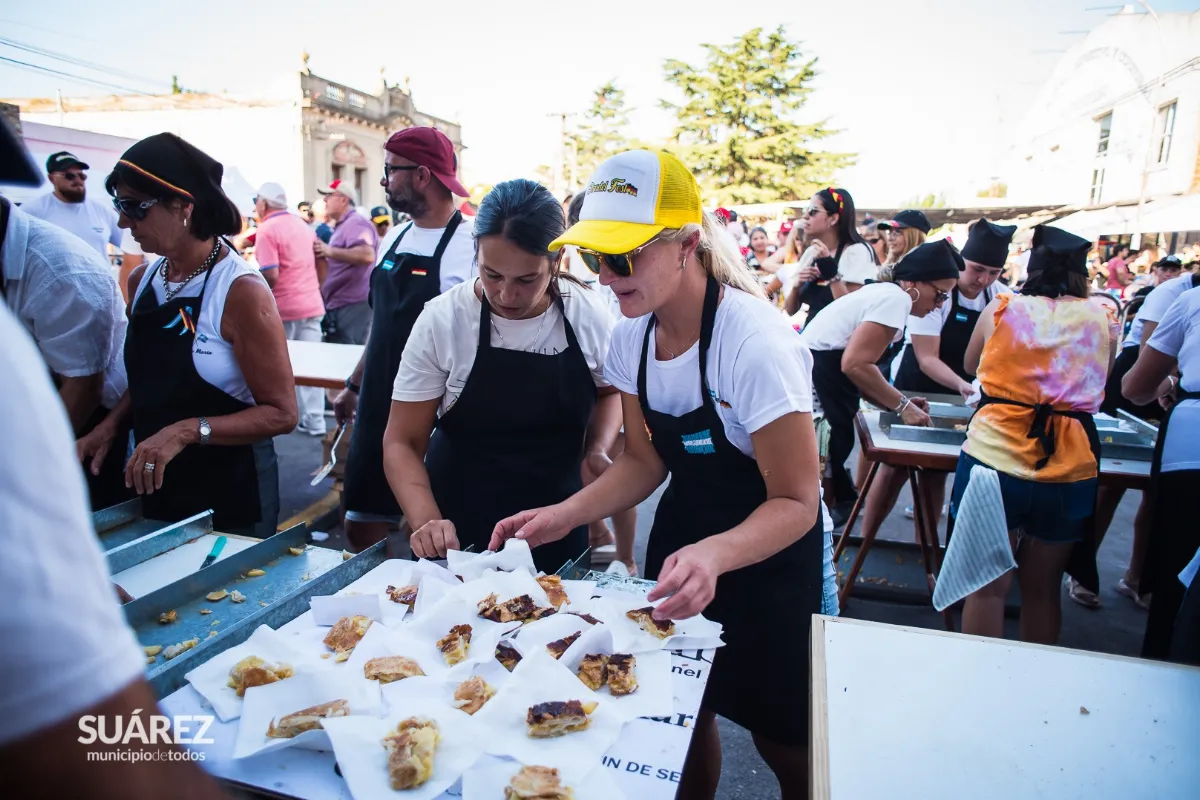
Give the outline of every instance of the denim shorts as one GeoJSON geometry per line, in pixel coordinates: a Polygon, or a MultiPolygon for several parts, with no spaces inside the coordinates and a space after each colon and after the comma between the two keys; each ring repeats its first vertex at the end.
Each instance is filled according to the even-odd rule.
{"type": "MultiPolygon", "coordinates": [[[[1053,543],[1071,543],[1083,540],[1094,511],[1098,482],[1096,478],[1067,483],[1038,482],[1015,477],[997,471],[999,479],[1008,531],[1018,530],[1035,539],[1053,543]]],[[[992,468],[964,452],[959,457],[955,476],[950,509],[951,516],[955,516],[969,480],[971,469],[976,465],[992,468]]]]}

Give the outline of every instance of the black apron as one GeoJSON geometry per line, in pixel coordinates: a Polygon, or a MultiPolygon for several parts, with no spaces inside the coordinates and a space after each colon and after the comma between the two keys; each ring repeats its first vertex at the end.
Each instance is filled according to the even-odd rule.
{"type": "Polygon", "coordinates": [[[1194,497],[1187,493],[1194,490],[1194,471],[1180,471],[1177,475],[1189,477],[1180,481],[1170,480],[1173,473],[1162,474],[1162,462],[1169,425],[1178,404],[1186,400],[1200,400],[1200,392],[1188,392],[1178,388],[1176,395],[1176,404],[1167,412],[1159,429],[1151,469],[1149,499],[1153,513],[1146,557],[1139,580],[1139,593],[1152,595],[1146,630],[1141,654],[1143,658],[1166,659],[1169,655],[1176,619],[1186,591],[1178,576],[1200,547],[1200,527],[1191,519],[1181,526],[1178,514],[1168,515],[1161,510],[1164,504],[1194,506],[1194,497]]]}
{"type": "MultiPolygon", "coordinates": [[[[952,306],[940,333],[939,359],[965,381],[972,382],[975,376],[966,371],[964,364],[967,347],[982,311],[966,309],[959,304],[959,291],[956,286],[951,293],[952,306]]],[[[928,376],[921,369],[914,349],[911,343],[905,348],[895,383],[896,389],[924,393],[958,394],[957,390],[947,387],[928,376]]],[[[985,307],[991,300],[985,289],[984,295],[985,307]]]]}
{"type": "MultiPolygon", "coordinates": [[[[786,745],[804,745],[808,735],[808,679],[811,614],[820,613],[822,596],[822,524],[821,515],[804,537],[762,562],[719,576],[713,601],[702,613],[723,625],[725,646],[717,649],[702,706],[774,742],[786,745]]],[[[707,355],[711,344],[720,286],[710,277],[706,293],[699,348],[700,407],[679,417],[652,410],[647,401],[647,361],[654,316],[648,322],[638,374],[638,398],[653,446],[670,473],[670,483],[660,499],[648,543],[646,577],[656,580],[667,557],[684,547],[742,524],[767,498],[767,490],[756,461],[729,442],[707,386],[707,355]]]]}
{"type": "MultiPolygon", "coordinates": [[[[1027,437],[1039,439],[1044,455],[1035,466],[1035,470],[1043,468],[1056,453],[1056,436],[1053,417],[1060,416],[1076,420],[1084,427],[1096,465],[1098,478],[1101,464],[1101,444],[1093,415],[1089,412],[1056,410],[1049,404],[1029,404],[1005,398],[993,397],[983,393],[974,413],[990,404],[1012,405],[1033,410],[1033,417],[1027,437]]],[[[1093,517],[1089,517],[1084,527],[1084,539],[1076,543],[1072,550],[1066,572],[1083,586],[1094,593],[1099,593],[1099,581],[1096,560],[1096,553],[1098,545],[1093,517]]]]}
{"type": "Polygon", "coordinates": [[[372,307],[371,334],[366,345],[363,376],[345,474],[344,487],[345,508],[349,511],[399,518],[401,510],[387,481],[383,466],[383,438],[389,416],[394,383],[403,351],[416,321],[427,302],[440,294],[440,261],[463,217],[457,210],[451,217],[432,257],[407,253],[397,256],[397,248],[414,223],[403,230],[371,275],[369,299],[372,307]]]}
{"type": "Polygon", "coordinates": [[[800,304],[808,306],[808,312],[805,319],[805,325],[812,321],[820,312],[834,301],[831,284],[836,277],[841,257],[848,243],[842,243],[834,256],[816,259],[812,263],[819,269],[819,277],[815,280],[806,281],[802,287],[798,288],[800,304]]]}
{"type": "MultiPolygon", "coordinates": [[[[150,275],[132,306],[125,346],[125,357],[135,442],[140,443],[176,421],[201,417],[212,418],[233,414],[253,407],[205,381],[195,368],[193,349],[203,347],[203,341],[196,342],[196,327],[213,267],[206,272],[199,296],[178,297],[158,305],[152,285],[155,266],[150,266],[150,275]]],[[[188,445],[165,467],[162,488],[142,497],[145,517],[171,523],[212,508],[214,529],[230,533],[244,533],[265,538],[275,532],[279,506],[277,462],[272,439],[245,445],[188,445]]]]}
{"type": "MultiPolygon", "coordinates": [[[[582,488],[581,471],[585,436],[598,397],[592,374],[559,298],[554,299],[563,317],[568,347],[554,355],[492,347],[491,341],[491,310],[486,298],[481,303],[478,351],[468,379],[456,403],[438,420],[425,460],[433,493],[442,517],[454,523],[461,549],[473,544],[477,553],[486,549],[496,523],[521,511],[560,503],[582,488]]],[[[568,561],[578,558],[588,547],[587,526],[580,526],[558,541],[540,546],[532,551],[537,568],[551,575],[568,561]]]]}
{"type": "Polygon", "coordinates": [[[862,397],[859,388],[842,370],[841,364],[845,349],[824,351],[813,350],[813,387],[820,402],[824,419],[830,424],[830,436],[827,462],[831,474],[833,495],[831,507],[843,505],[848,514],[850,506],[858,497],[858,492],[845,464],[853,450],[855,442],[854,419],[860,407],[862,397]]]}

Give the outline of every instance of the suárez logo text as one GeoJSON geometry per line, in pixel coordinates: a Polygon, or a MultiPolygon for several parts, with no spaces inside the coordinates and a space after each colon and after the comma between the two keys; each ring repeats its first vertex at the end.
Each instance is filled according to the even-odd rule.
{"type": "Polygon", "coordinates": [[[87,745],[96,743],[128,745],[132,743],[149,744],[171,743],[179,745],[190,744],[215,744],[215,739],[205,737],[214,720],[213,715],[179,715],[174,717],[157,714],[150,715],[148,731],[140,714],[143,709],[136,709],[131,717],[84,715],[79,720],[79,728],[82,735],[78,737],[79,743],[87,745]]]}

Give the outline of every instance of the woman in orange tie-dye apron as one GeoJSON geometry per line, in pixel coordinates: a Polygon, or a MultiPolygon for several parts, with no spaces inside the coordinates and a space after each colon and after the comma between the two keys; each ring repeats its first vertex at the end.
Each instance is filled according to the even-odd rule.
{"type": "MultiPolygon", "coordinates": [[[[965,355],[965,369],[978,375],[984,393],[968,429],[955,478],[950,515],[956,515],[973,467],[981,465],[998,472],[1007,525],[1015,556],[1022,603],[1020,627],[1021,640],[1052,644],[1057,641],[1061,619],[1061,582],[1065,571],[1093,590],[1097,589],[1093,518],[1099,465],[1099,441],[1093,418],[1103,400],[1106,379],[1116,351],[1119,327],[1111,312],[1087,299],[1087,240],[1050,226],[1036,227],[1028,278],[1021,295],[1000,295],[983,311],[965,355]]],[[[1013,576],[1009,572],[967,597],[963,613],[963,632],[1000,637],[1003,631],[1003,609],[1013,576]]]]}

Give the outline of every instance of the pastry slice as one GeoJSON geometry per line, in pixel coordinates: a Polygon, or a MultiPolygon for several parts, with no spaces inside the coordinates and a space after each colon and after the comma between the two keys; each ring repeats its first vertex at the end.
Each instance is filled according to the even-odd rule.
{"type": "Polygon", "coordinates": [[[321,728],[321,719],[350,716],[350,711],[347,700],[341,699],[320,704],[294,712],[271,722],[266,735],[271,738],[292,738],[304,732],[321,728]]]}
{"type": "Polygon", "coordinates": [[[497,645],[495,657],[510,673],[522,659],[521,654],[514,648],[510,645],[502,642],[497,645]]]}
{"type": "Polygon", "coordinates": [[[465,660],[468,654],[472,631],[471,625],[462,624],[452,627],[448,634],[437,641],[437,646],[442,653],[448,666],[453,666],[465,660]]]}
{"type": "Polygon", "coordinates": [[[517,774],[513,776],[505,790],[504,800],[574,800],[573,790],[562,785],[557,769],[538,766],[524,766],[517,774]]]}
{"type": "Polygon", "coordinates": [[[569,602],[568,597],[562,585],[562,580],[560,576],[556,575],[544,575],[536,578],[537,582],[546,593],[551,604],[555,609],[559,609],[563,605],[569,602]]]}
{"type": "Polygon", "coordinates": [[[410,610],[414,608],[418,590],[418,587],[414,585],[405,586],[399,588],[389,585],[386,590],[389,600],[395,603],[407,605],[410,610]]]}
{"type": "Polygon", "coordinates": [[[608,656],[601,654],[587,654],[580,663],[578,674],[581,681],[592,690],[597,690],[607,682],[607,676],[608,656]]]}
{"type": "Polygon", "coordinates": [[[401,656],[387,656],[368,659],[364,665],[364,677],[369,680],[377,680],[381,685],[413,677],[426,675],[415,660],[401,656]]]}
{"type": "Polygon", "coordinates": [[[557,609],[552,606],[548,607],[537,607],[525,618],[524,622],[527,623],[541,619],[557,613],[557,609]]]}
{"type": "Polygon", "coordinates": [[[565,612],[574,615],[582,619],[592,625],[602,624],[600,620],[589,614],[580,612],[565,612]]]}
{"type": "Polygon", "coordinates": [[[331,629],[323,641],[328,649],[339,654],[351,652],[365,634],[371,624],[371,620],[364,616],[356,616],[350,617],[342,617],[331,629]]]}
{"type": "Polygon", "coordinates": [[[635,656],[628,654],[612,654],[608,659],[607,682],[610,693],[615,696],[629,695],[638,689],[638,683],[634,671],[636,664],[635,656]]]}
{"type": "Polygon", "coordinates": [[[496,690],[481,677],[475,676],[458,685],[453,696],[453,706],[471,715],[475,713],[490,699],[495,695],[496,690]]]}
{"type": "Polygon", "coordinates": [[[577,700],[555,701],[540,703],[530,707],[527,712],[527,734],[533,738],[551,738],[586,729],[590,723],[588,715],[594,711],[598,704],[593,701],[584,704],[577,700]]]}
{"type": "Polygon", "coordinates": [[[247,689],[256,686],[266,685],[291,677],[294,673],[292,666],[284,663],[275,664],[268,662],[257,656],[251,655],[241,660],[230,670],[227,682],[227,687],[235,689],[238,697],[243,697],[247,689]]]}
{"type": "Polygon", "coordinates": [[[659,621],[652,617],[653,607],[640,608],[626,612],[627,618],[638,623],[643,630],[659,639],[665,639],[675,634],[675,627],[673,621],[659,621]]]}
{"type": "Polygon", "coordinates": [[[578,631],[568,636],[554,641],[546,645],[547,652],[555,659],[559,659],[574,642],[580,637],[581,633],[578,631]]]}
{"type": "Polygon", "coordinates": [[[399,724],[396,732],[384,738],[381,742],[388,754],[387,767],[392,790],[407,790],[421,785],[429,779],[433,771],[433,760],[440,737],[436,722],[422,718],[409,718],[399,724]]]}

